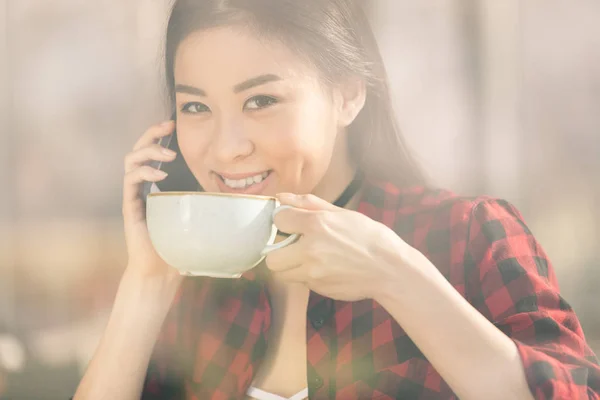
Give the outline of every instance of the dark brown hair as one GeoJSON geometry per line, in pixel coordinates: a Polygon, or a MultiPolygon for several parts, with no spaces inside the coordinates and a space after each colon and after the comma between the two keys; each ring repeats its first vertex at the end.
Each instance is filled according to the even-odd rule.
{"type": "Polygon", "coordinates": [[[358,77],[364,80],[367,86],[366,105],[348,129],[350,155],[368,178],[389,181],[400,186],[406,186],[425,183],[425,177],[408,150],[400,132],[392,106],[387,77],[380,52],[369,23],[358,0],[176,0],[173,5],[167,29],[165,60],[167,87],[174,109],[174,62],[178,46],[191,33],[214,27],[240,24],[251,29],[258,34],[281,42],[303,57],[318,69],[325,83],[334,84],[342,77],[358,77]]]}

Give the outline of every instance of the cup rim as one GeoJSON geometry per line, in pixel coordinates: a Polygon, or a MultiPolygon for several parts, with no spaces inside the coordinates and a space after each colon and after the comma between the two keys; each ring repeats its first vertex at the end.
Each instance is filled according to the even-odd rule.
{"type": "Polygon", "coordinates": [[[148,198],[152,197],[167,196],[188,196],[186,195],[195,196],[199,195],[202,196],[217,196],[222,197],[245,198],[257,200],[276,200],[276,197],[270,196],[260,195],[256,195],[237,193],[228,193],[212,192],[190,191],[167,191],[165,192],[154,192],[147,195],[148,198]]]}

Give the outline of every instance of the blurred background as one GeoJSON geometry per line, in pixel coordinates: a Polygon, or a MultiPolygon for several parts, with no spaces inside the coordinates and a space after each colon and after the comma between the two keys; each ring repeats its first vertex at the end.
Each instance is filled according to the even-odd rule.
{"type": "MultiPolygon", "coordinates": [[[[162,75],[163,36],[170,0],[0,0],[0,176],[5,188],[0,198],[0,399],[65,399],[72,394],[103,330],[126,258],[120,213],[123,157],[147,127],[168,117],[162,75]]],[[[596,0],[418,0],[364,0],[386,59],[399,119],[408,141],[435,183],[463,194],[486,194],[505,198],[515,203],[552,259],[564,297],[573,305],[596,352],[600,353],[600,62],[600,3],[596,0]]]]}

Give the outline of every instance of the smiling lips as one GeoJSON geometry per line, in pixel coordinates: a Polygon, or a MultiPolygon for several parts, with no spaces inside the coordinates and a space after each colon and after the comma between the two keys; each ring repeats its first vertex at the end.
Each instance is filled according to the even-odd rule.
{"type": "Polygon", "coordinates": [[[265,171],[265,172],[241,179],[228,179],[223,176],[221,176],[225,184],[231,188],[236,189],[243,189],[248,187],[254,184],[257,184],[261,182],[269,175],[269,171],[265,171]]]}
{"type": "Polygon", "coordinates": [[[250,193],[259,194],[266,185],[266,181],[271,174],[271,170],[245,176],[243,174],[235,175],[223,175],[217,173],[219,186],[220,186],[222,191],[236,193],[250,193]]]}

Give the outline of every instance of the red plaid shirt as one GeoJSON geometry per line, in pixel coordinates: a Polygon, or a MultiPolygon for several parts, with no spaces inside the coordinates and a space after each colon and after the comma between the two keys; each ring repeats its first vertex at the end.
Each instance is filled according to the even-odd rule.
{"type": "MultiPolygon", "coordinates": [[[[531,392],[538,399],[600,399],[600,368],[597,360],[585,341],[581,326],[572,309],[560,295],[552,265],[515,208],[505,201],[486,197],[464,198],[445,191],[416,187],[405,189],[370,182],[364,193],[358,211],[390,227],[405,241],[428,257],[461,295],[517,344],[531,392]]],[[[142,399],[243,399],[268,347],[271,321],[270,299],[261,272],[250,271],[239,280],[188,278],[184,283],[163,328],[148,371],[142,399]]],[[[336,301],[311,292],[307,314],[307,375],[310,399],[456,399],[455,394],[393,318],[374,300],[352,302],[336,301]]]]}

